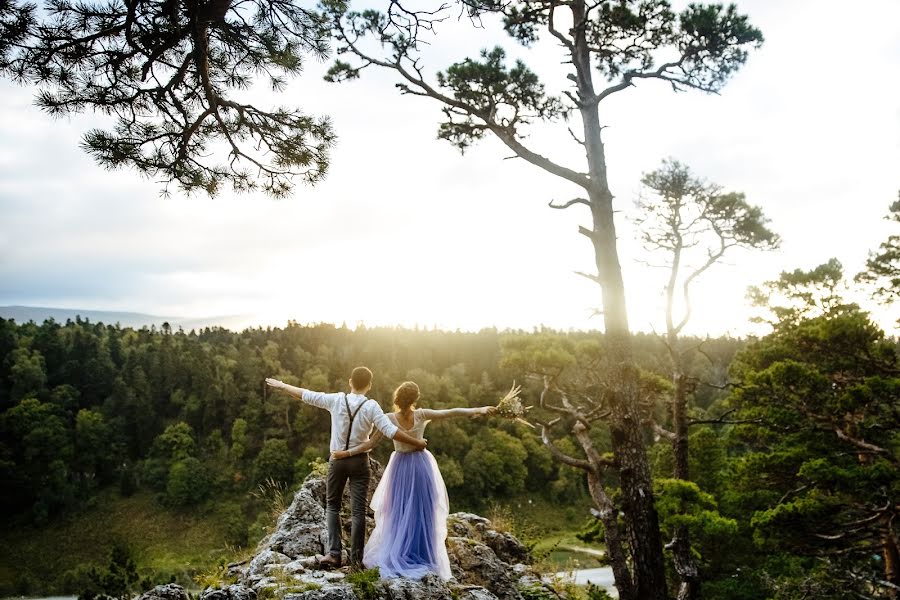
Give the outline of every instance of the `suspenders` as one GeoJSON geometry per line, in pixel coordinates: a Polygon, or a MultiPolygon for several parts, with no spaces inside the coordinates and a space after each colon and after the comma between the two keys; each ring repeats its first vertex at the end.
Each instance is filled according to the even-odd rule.
{"type": "Polygon", "coordinates": [[[345,447],[344,449],[345,451],[349,449],[351,433],[352,433],[352,429],[355,418],[359,411],[362,407],[369,399],[367,398],[362,402],[359,405],[356,410],[351,412],[349,403],[346,392],[344,395],[344,400],[348,415],[350,416],[350,421],[348,427],[345,447]]]}

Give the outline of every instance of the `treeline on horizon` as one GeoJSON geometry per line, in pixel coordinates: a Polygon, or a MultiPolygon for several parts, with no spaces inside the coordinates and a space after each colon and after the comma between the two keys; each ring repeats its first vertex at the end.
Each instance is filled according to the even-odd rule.
{"type": "MultiPolygon", "coordinates": [[[[324,391],[345,390],[350,369],[364,363],[376,373],[372,396],[388,411],[393,388],[406,379],[419,383],[423,406],[441,408],[495,404],[515,379],[525,384],[526,404],[539,404],[541,365],[576,365],[603,352],[603,335],[596,332],[506,331],[456,332],[295,324],[273,329],[174,331],[170,327],[133,329],[81,320],[22,324],[0,318],[0,479],[4,527],[43,526],[78,510],[103,490],[127,496],[140,491],[154,493],[162,511],[187,511],[228,502],[224,544],[248,547],[261,535],[258,504],[249,501],[260,484],[271,480],[288,488],[299,484],[317,459],[328,459],[329,414],[263,388],[266,376],[324,391]]],[[[672,479],[672,445],[646,428],[663,539],[687,524],[704,579],[704,598],[729,599],[799,598],[813,589],[838,598],[850,580],[883,580],[896,525],[891,516],[900,487],[896,460],[900,449],[900,376],[897,340],[887,338],[863,310],[836,295],[841,266],[829,263],[792,286],[816,290],[804,296],[805,306],[773,307],[772,333],[759,339],[684,338],[691,383],[690,482],[672,479]]],[[[553,460],[537,429],[493,417],[487,420],[455,420],[431,426],[427,437],[447,483],[453,509],[482,509],[493,502],[532,496],[586,521],[583,540],[603,542],[603,528],[589,516],[590,501],[583,472],[553,460]]],[[[634,334],[635,363],[647,385],[648,413],[665,426],[671,368],[665,345],[657,335],[634,334]]],[[[611,456],[609,430],[595,426],[590,433],[600,453],[611,456]]],[[[554,442],[561,452],[577,455],[575,441],[563,434],[554,442]]],[[[385,442],[372,455],[384,463],[392,448],[385,442]]],[[[615,474],[605,482],[616,496],[615,474]]]]}
{"type": "MultiPolygon", "coordinates": [[[[422,406],[438,408],[495,404],[520,374],[501,365],[502,342],[520,338],[557,335],[576,342],[597,336],[586,332],[500,332],[488,328],[477,333],[361,327],[355,330],[326,324],[232,331],[215,327],[187,333],[169,328],[124,328],[78,319],[61,324],[49,319],[40,325],[0,319],[0,398],[2,402],[0,464],[3,489],[18,492],[2,495],[3,514],[40,524],[73,507],[103,486],[117,485],[125,496],[142,487],[159,492],[161,502],[175,508],[201,503],[215,492],[247,491],[270,479],[289,485],[300,482],[316,458],[328,460],[329,414],[264,387],[264,378],[271,375],[314,390],[345,391],[350,370],[356,365],[368,365],[376,375],[370,396],[390,411],[392,390],[404,380],[415,380],[422,390],[422,406]]],[[[470,508],[527,491],[547,493],[550,499],[570,503],[582,493],[581,473],[554,463],[538,437],[526,427],[492,419],[441,423],[429,429],[430,449],[436,455],[454,500],[470,508]]],[[[743,342],[729,337],[706,342],[717,363],[708,365],[710,374],[721,381],[730,358],[743,342]]],[[[664,364],[661,343],[652,335],[638,335],[645,365],[664,364]]],[[[383,462],[392,448],[385,442],[372,455],[383,462]]],[[[702,403],[710,403],[716,394],[711,389],[702,403]]]]}

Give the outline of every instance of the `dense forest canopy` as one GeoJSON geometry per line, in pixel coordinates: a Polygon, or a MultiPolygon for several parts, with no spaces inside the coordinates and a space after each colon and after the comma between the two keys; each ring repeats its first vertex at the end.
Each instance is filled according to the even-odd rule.
{"type": "MultiPolygon", "coordinates": [[[[154,492],[162,510],[182,511],[248,496],[266,479],[297,485],[315,460],[327,457],[328,414],[264,390],[263,377],[275,374],[293,383],[324,390],[344,390],[350,368],[367,363],[376,373],[372,395],[388,410],[392,387],[409,378],[421,385],[423,405],[434,407],[475,406],[497,402],[512,381],[531,369],[526,362],[567,363],[603,351],[603,338],[594,332],[484,330],[476,333],[295,324],[273,329],[180,331],[124,328],[78,320],[61,324],[0,322],[0,434],[0,471],[4,520],[8,526],[50,524],[82,509],[96,493],[112,489],[123,497],[145,489],[154,492]]],[[[822,598],[839,598],[848,585],[887,598],[872,582],[886,580],[883,551],[891,530],[897,490],[898,404],[897,347],[854,305],[842,301],[782,324],[758,342],[728,338],[687,340],[703,347],[685,367],[693,380],[690,417],[700,425],[691,429],[690,463],[693,481],[672,480],[673,446],[647,432],[663,535],[688,527],[709,598],[796,598],[805,590],[819,590],[822,598]],[[834,401],[812,395],[831,395],[835,384],[843,387],[834,401]]],[[[587,513],[590,505],[583,472],[554,460],[536,432],[521,424],[495,419],[445,422],[429,430],[429,448],[436,454],[456,508],[483,508],[492,501],[540,497],[562,510],[572,506],[588,524],[584,539],[603,540],[603,527],[587,513]]],[[[667,426],[666,398],[671,365],[659,336],[637,334],[635,355],[660,422],[667,426]]],[[[239,509],[230,514],[229,544],[253,544],[255,513],[239,509]]],[[[543,387],[539,380],[526,379],[526,401],[536,403],[543,387]]],[[[610,453],[609,436],[597,427],[592,433],[599,452],[610,453]]],[[[562,452],[575,452],[570,439],[553,440],[562,452]]],[[[373,454],[384,462],[391,447],[383,443],[373,454]]]]}

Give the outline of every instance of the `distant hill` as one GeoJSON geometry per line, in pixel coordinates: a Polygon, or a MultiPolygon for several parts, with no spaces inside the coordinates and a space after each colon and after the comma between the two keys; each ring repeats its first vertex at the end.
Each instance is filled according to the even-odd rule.
{"type": "Polygon", "coordinates": [[[79,316],[92,322],[101,322],[107,324],[119,324],[123,327],[139,328],[154,325],[158,327],[167,321],[173,329],[182,328],[186,331],[218,326],[234,330],[239,330],[255,325],[251,316],[244,315],[192,318],[152,315],[142,313],[44,307],[22,306],[0,306],[0,318],[13,319],[18,323],[25,323],[29,321],[40,323],[50,318],[62,324],[79,316]]]}

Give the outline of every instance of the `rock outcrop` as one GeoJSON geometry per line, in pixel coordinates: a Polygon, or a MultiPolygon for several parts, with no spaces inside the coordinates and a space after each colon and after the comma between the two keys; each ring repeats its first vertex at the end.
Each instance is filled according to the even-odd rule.
{"type": "MultiPolygon", "coordinates": [[[[488,519],[468,513],[454,513],[449,517],[447,546],[454,578],[446,582],[433,574],[418,580],[395,578],[360,583],[347,570],[331,571],[317,570],[314,555],[323,553],[327,540],[325,521],[325,481],[322,475],[313,472],[304,482],[285,511],[278,519],[274,531],[261,541],[253,559],[230,567],[230,575],[239,583],[219,589],[206,589],[200,600],[254,600],[271,598],[287,600],[522,600],[521,588],[540,585],[540,578],[530,569],[531,558],[525,546],[510,533],[496,530],[488,519]]],[[[159,586],[139,600],[187,600],[173,595],[171,586],[159,586]]],[[[379,464],[372,460],[371,496],[383,471],[379,464]]],[[[349,514],[344,517],[345,539],[349,539],[349,514]]],[[[370,529],[374,524],[370,513],[368,523],[370,529]]]]}

